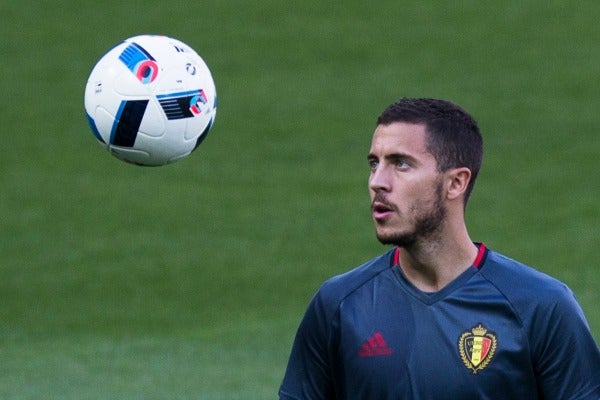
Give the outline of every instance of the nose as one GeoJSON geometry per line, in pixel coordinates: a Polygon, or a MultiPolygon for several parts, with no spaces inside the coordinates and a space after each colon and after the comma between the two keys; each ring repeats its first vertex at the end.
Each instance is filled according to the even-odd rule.
{"type": "Polygon", "coordinates": [[[391,182],[389,174],[387,170],[384,165],[378,165],[376,168],[372,169],[369,179],[369,189],[374,192],[385,191],[391,191],[391,182]]]}

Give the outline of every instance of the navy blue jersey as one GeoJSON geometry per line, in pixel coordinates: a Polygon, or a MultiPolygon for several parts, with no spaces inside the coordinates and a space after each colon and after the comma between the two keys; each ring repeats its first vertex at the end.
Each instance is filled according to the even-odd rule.
{"type": "Polygon", "coordinates": [[[395,249],[347,273],[333,278],[324,283],[312,300],[298,329],[283,382],[279,394],[281,399],[453,399],[595,399],[600,399],[600,353],[580,307],[571,291],[562,283],[529,267],[487,249],[482,244],[476,263],[443,289],[434,293],[424,293],[409,283],[395,261],[395,249]]]}

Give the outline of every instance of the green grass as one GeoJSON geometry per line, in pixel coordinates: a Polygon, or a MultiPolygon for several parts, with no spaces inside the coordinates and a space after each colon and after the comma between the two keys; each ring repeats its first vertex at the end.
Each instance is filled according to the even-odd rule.
{"type": "Polygon", "coordinates": [[[374,238],[368,207],[366,154],[377,114],[399,96],[449,97],[474,113],[484,131],[486,148],[484,166],[467,214],[473,238],[564,280],[578,296],[596,338],[600,339],[598,252],[600,219],[597,158],[600,153],[597,81],[600,3],[584,0],[568,6],[556,1],[502,2],[381,1],[374,4],[348,0],[341,5],[281,1],[127,2],[21,2],[6,0],[0,6],[0,130],[3,139],[0,154],[0,274],[0,399],[262,399],[275,397],[295,330],[308,299],[325,278],[346,270],[383,251],[374,238]],[[83,91],[88,74],[98,58],[121,39],[141,33],[164,33],[185,41],[203,56],[213,72],[220,98],[214,131],[195,154],[175,164],[159,168],[137,168],[117,161],[95,143],[83,115],[83,91]]]}

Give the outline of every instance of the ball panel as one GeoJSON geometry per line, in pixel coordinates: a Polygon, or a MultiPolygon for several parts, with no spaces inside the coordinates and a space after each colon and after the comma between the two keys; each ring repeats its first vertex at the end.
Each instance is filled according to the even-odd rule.
{"type": "Polygon", "coordinates": [[[139,134],[147,135],[154,137],[160,137],[166,134],[166,124],[165,117],[155,97],[151,97],[139,129],[139,134]]]}
{"type": "Polygon", "coordinates": [[[94,119],[86,112],[86,115],[88,123],[93,133],[97,140],[101,142],[102,144],[106,144],[99,131],[97,127],[94,119]]]}
{"type": "Polygon", "coordinates": [[[212,127],[212,119],[208,125],[207,125],[205,129],[198,138],[194,147],[192,151],[196,150],[196,148],[198,148],[206,138],[212,127]]]}
{"type": "Polygon", "coordinates": [[[112,129],[115,122],[115,112],[111,112],[101,106],[97,106],[94,112],[94,118],[95,124],[102,139],[102,142],[106,144],[110,144],[111,136],[112,129]]]}
{"type": "Polygon", "coordinates": [[[117,158],[128,163],[142,166],[146,165],[151,166],[159,166],[164,164],[161,159],[158,164],[154,164],[158,161],[151,158],[150,154],[144,151],[138,149],[128,148],[123,148],[116,146],[112,145],[108,147],[110,153],[117,158]]]}
{"type": "Polygon", "coordinates": [[[122,147],[133,147],[143,118],[146,111],[148,100],[124,100],[121,103],[114,121],[114,123],[111,131],[110,144],[122,147]]]}

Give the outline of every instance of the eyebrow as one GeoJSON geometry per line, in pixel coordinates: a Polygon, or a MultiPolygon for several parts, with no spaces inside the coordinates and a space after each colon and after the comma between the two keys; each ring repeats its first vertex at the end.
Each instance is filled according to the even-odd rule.
{"type": "MultiPolygon", "coordinates": [[[[417,163],[417,159],[414,157],[408,154],[404,153],[389,153],[391,154],[387,154],[383,157],[387,162],[392,162],[400,160],[405,160],[409,161],[413,163],[417,163]]],[[[379,157],[372,153],[367,154],[367,160],[370,161],[375,160],[379,160],[379,157]]]]}

